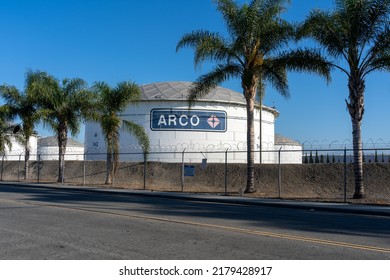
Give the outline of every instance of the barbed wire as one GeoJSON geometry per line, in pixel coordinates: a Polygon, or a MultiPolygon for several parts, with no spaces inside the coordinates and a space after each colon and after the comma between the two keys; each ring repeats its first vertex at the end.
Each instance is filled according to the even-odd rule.
{"type": "MultiPolygon", "coordinates": [[[[159,145],[161,144],[150,145],[150,152],[175,152],[190,151],[199,152],[228,151],[246,151],[247,147],[247,143],[242,141],[234,143],[221,142],[216,144],[187,142],[169,145],[159,145]]],[[[263,151],[271,151],[276,149],[275,146],[279,146],[286,150],[293,145],[299,149],[301,144],[301,150],[319,150],[352,149],[353,145],[351,139],[337,140],[329,140],[325,139],[319,140],[318,139],[301,141],[297,140],[291,142],[287,141],[281,143],[267,142],[263,142],[261,147],[263,151]]],[[[73,154],[96,153],[106,152],[106,148],[104,145],[96,147],[98,146],[86,147],[85,151],[82,147],[67,147],[66,152],[68,154],[73,154]]],[[[383,149],[390,148],[390,141],[384,140],[381,138],[374,140],[370,137],[367,141],[363,142],[363,149],[383,149]]],[[[58,147],[45,147],[43,150],[39,148],[31,149],[31,155],[36,154],[54,154],[58,153],[58,147]]],[[[140,152],[143,150],[143,146],[134,144],[130,145],[120,145],[120,150],[122,153],[135,152],[140,152]]],[[[14,149],[5,153],[9,156],[24,156],[24,149],[14,149]]],[[[259,143],[255,143],[255,151],[260,151],[259,143]]]]}
{"type": "MultiPolygon", "coordinates": [[[[304,149],[335,149],[352,148],[353,144],[351,139],[337,140],[333,140],[323,139],[321,140],[315,139],[313,140],[306,140],[302,141],[296,140],[298,142],[302,145],[304,149]]],[[[374,139],[369,137],[366,141],[362,141],[362,145],[364,149],[371,149],[390,148],[390,140],[385,140],[382,138],[374,139]]]]}

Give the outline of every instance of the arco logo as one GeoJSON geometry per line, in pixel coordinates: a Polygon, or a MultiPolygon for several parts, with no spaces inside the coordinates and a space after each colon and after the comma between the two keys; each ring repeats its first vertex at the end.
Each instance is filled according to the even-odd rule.
{"type": "Polygon", "coordinates": [[[209,125],[213,128],[216,128],[220,123],[219,119],[214,115],[212,115],[207,121],[209,125]]]}
{"type": "Polygon", "coordinates": [[[185,110],[163,109],[153,109],[150,114],[151,130],[157,131],[160,130],[176,130],[199,131],[204,131],[225,132],[227,127],[227,116],[226,112],[222,111],[196,110],[185,110]]]}

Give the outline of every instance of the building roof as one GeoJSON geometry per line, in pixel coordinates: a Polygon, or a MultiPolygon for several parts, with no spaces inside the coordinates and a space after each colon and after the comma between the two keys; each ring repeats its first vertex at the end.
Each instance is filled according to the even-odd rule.
{"type": "MultiPolygon", "coordinates": [[[[140,86],[142,93],[141,100],[146,101],[154,101],[158,100],[171,101],[186,101],[189,95],[189,91],[193,83],[191,82],[159,82],[140,86]]],[[[232,103],[236,104],[245,105],[246,101],[243,94],[239,93],[235,91],[218,86],[212,90],[206,95],[197,101],[202,101],[222,103],[232,103]]],[[[278,116],[278,112],[276,109],[264,106],[262,107],[278,116]]]]}
{"type": "MultiPolygon", "coordinates": [[[[42,137],[38,138],[38,146],[42,147],[43,146],[48,147],[52,147],[53,146],[58,147],[58,141],[56,136],[51,136],[47,137],[42,137]]],[[[67,143],[67,147],[84,147],[84,144],[81,143],[71,138],[68,138],[67,143]]]]}
{"type": "Polygon", "coordinates": [[[283,136],[279,134],[275,134],[275,142],[274,140],[275,145],[286,145],[303,146],[299,142],[290,138],[283,136]]]}
{"type": "MultiPolygon", "coordinates": [[[[188,94],[192,84],[191,82],[160,82],[141,86],[142,94],[142,100],[154,100],[158,99],[165,100],[187,100],[188,94]]],[[[245,100],[242,94],[222,87],[217,87],[212,90],[205,96],[198,100],[205,100],[209,101],[234,102],[245,103],[245,100]]]]}

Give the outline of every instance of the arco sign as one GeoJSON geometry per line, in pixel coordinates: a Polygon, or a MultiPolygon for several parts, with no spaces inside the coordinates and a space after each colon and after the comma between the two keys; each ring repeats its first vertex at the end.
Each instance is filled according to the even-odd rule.
{"type": "Polygon", "coordinates": [[[163,109],[152,109],[150,114],[151,130],[157,131],[162,130],[175,130],[198,131],[204,131],[225,132],[227,128],[227,116],[226,112],[222,111],[202,110],[185,110],[163,109]]]}

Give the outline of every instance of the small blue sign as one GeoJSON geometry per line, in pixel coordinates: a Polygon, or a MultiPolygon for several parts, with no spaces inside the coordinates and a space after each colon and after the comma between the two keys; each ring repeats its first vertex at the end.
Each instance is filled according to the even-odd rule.
{"type": "Polygon", "coordinates": [[[204,131],[225,132],[227,128],[227,116],[226,112],[222,111],[200,110],[183,110],[161,109],[153,109],[150,114],[151,118],[151,129],[156,131],[159,130],[176,130],[199,131],[204,131]]]}
{"type": "Polygon", "coordinates": [[[195,175],[195,166],[189,165],[185,165],[184,168],[184,176],[194,177],[195,175]]]}

